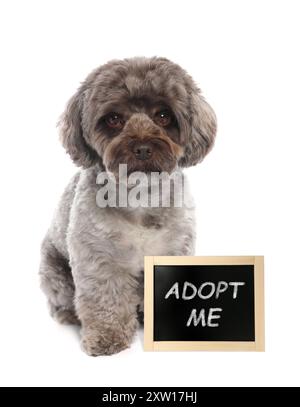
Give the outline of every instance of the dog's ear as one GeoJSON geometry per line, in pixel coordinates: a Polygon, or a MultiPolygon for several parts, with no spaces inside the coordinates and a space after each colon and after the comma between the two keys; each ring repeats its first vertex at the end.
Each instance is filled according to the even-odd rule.
{"type": "Polygon", "coordinates": [[[190,116],[184,125],[185,138],[186,142],[184,153],[178,164],[183,167],[188,167],[196,164],[203,160],[203,159],[211,149],[213,146],[216,134],[217,126],[216,116],[212,108],[205,100],[199,92],[192,92],[191,99],[190,116]]]}
{"type": "Polygon", "coordinates": [[[93,165],[97,162],[97,154],[88,144],[83,136],[82,121],[82,114],[84,93],[81,87],[77,92],[69,101],[64,112],[60,118],[58,124],[60,131],[60,140],[68,153],[76,165],[87,168],[93,165]]]}

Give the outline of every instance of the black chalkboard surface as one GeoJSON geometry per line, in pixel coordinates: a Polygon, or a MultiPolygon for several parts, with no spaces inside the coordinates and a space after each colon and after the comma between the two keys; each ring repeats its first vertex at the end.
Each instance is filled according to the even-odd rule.
{"type": "Polygon", "coordinates": [[[191,349],[220,350],[262,350],[264,346],[263,291],[263,258],[259,256],[253,257],[155,257],[147,256],[145,260],[145,350],[187,350],[191,349]]]}
{"type": "Polygon", "coordinates": [[[208,341],[214,340],[225,341],[255,341],[254,310],[254,265],[194,265],[178,266],[154,266],[154,290],[155,294],[154,309],[154,340],[161,341],[170,341],[174,340],[187,341],[203,340],[208,341]]]}

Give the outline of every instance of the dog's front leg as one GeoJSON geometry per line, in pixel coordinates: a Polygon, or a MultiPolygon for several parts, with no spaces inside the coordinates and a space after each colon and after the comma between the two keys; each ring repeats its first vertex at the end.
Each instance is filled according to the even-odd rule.
{"type": "Polygon", "coordinates": [[[75,299],[76,311],[82,325],[81,336],[82,334],[82,347],[86,353],[93,356],[102,355],[109,355],[120,352],[130,346],[138,325],[137,318],[137,306],[138,302],[137,289],[137,281],[126,271],[119,268],[112,263],[110,264],[106,261],[97,259],[96,263],[90,260],[88,268],[80,268],[80,261],[73,269],[76,290],[75,299]]]}

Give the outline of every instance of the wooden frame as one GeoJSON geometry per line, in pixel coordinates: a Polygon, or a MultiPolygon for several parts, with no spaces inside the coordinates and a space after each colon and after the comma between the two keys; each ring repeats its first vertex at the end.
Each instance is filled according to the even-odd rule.
{"type": "Polygon", "coordinates": [[[144,350],[147,351],[264,351],[264,268],[264,260],[263,256],[145,256],[144,266],[145,278],[144,305],[145,309],[144,330],[144,350]],[[254,265],[255,325],[255,341],[248,342],[218,341],[154,341],[153,335],[154,329],[154,266],[157,265],[254,265]]]}

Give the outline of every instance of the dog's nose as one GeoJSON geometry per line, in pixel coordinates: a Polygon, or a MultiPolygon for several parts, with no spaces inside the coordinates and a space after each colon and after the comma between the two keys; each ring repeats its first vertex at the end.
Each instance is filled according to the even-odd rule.
{"type": "Polygon", "coordinates": [[[133,148],[133,152],[136,158],[140,160],[146,160],[151,158],[152,154],[152,149],[150,145],[145,143],[141,144],[135,144],[133,148]]]}

